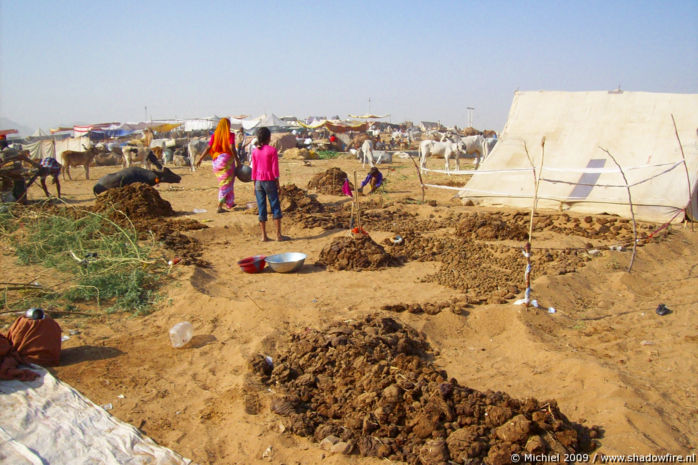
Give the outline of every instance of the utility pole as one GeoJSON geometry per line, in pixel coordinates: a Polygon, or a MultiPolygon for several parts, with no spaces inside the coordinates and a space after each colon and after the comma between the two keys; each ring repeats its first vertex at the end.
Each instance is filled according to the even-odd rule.
{"type": "Polygon", "coordinates": [[[370,115],[371,111],[371,99],[369,96],[368,101],[368,112],[370,115]]]}
{"type": "Polygon", "coordinates": [[[467,107],[468,115],[468,127],[472,128],[473,126],[472,120],[473,120],[472,116],[475,109],[474,107],[469,106],[467,107]]]}
{"type": "Polygon", "coordinates": [[[147,106],[145,106],[144,109],[145,113],[144,120],[145,123],[148,119],[148,115],[147,106]]]}

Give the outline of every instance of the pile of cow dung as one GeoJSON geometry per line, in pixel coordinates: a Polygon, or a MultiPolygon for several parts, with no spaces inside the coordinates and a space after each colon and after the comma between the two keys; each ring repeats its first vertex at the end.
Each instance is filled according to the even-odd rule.
{"type": "Polygon", "coordinates": [[[383,268],[400,265],[400,262],[386,252],[382,246],[373,241],[369,235],[360,235],[353,237],[340,237],[336,238],[320,252],[318,263],[325,265],[332,269],[339,270],[351,270],[355,271],[384,269],[383,268]]]}
{"type": "Polygon", "coordinates": [[[398,313],[406,311],[413,314],[418,314],[425,313],[430,315],[434,315],[446,310],[449,310],[453,313],[459,315],[464,315],[468,313],[466,309],[470,306],[467,295],[462,297],[454,298],[448,301],[438,302],[430,302],[422,304],[418,303],[406,304],[395,304],[383,305],[380,309],[398,313]]]}
{"type": "Polygon", "coordinates": [[[281,200],[281,208],[284,213],[318,213],[324,211],[323,205],[312,196],[307,195],[307,192],[301,189],[294,184],[289,184],[281,187],[279,192],[281,200]]]}
{"type": "MultiPolygon", "coordinates": [[[[436,282],[442,285],[465,292],[472,303],[502,303],[514,299],[522,289],[522,279],[527,263],[526,259],[519,248],[504,245],[484,243],[467,237],[427,236],[411,230],[403,236],[402,242],[398,245],[385,241],[388,253],[401,260],[439,261],[443,264],[436,273],[426,276],[423,280],[427,282],[436,282]]],[[[534,251],[532,271],[534,276],[567,274],[583,267],[591,258],[585,250],[573,249],[542,249],[534,251]]],[[[513,231],[491,230],[486,233],[488,237],[498,231],[506,236],[510,235],[513,231]]]]}
{"type": "Polygon", "coordinates": [[[287,348],[273,357],[273,367],[261,354],[250,361],[251,368],[276,392],[271,400],[271,410],[284,417],[282,423],[286,429],[297,435],[310,437],[336,452],[376,457],[422,465],[448,464],[450,460],[459,463],[487,463],[495,465],[510,463],[512,454],[564,454],[588,450],[599,430],[571,423],[558,409],[556,401],[540,402],[536,399],[516,400],[501,392],[480,392],[461,385],[426,359],[431,356],[429,344],[423,334],[392,319],[371,315],[359,321],[336,323],[323,330],[306,329],[292,336],[287,348]]]}
{"type": "Polygon", "coordinates": [[[470,237],[481,240],[502,240],[506,239],[520,241],[525,241],[528,237],[528,230],[524,222],[508,221],[500,216],[474,213],[470,215],[464,215],[462,219],[456,226],[456,235],[463,237],[470,237]]]}
{"type": "Polygon", "coordinates": [[[143,217],[148,218],[173,216],[175,213],[170,203],[160,197],[159,193],[152,187],[143,183],[135,183],[121,187],[109,189],[97,197],[95,204],[95,210],[98,212],[103,212],[111,210],[116,210],[121,212],[127,216],[133,221],[143,217]]]}
{"type": "MultiPolygon", "coordinates": [[[[311,178],[307,185],[308,189],[314,189],[323,194],[343,196],[342,188],[345,180],[348,179],[348,175],[342,170],[336,167],[333,167],[322,173],[318,173],[311,178]]],[[[353,191],[353,185],[351,187],[353,191]]]]}
{"type": "Polygon", "coordinates": [[[173,254],[173,258],[179,258],[182,264],[193,264],[201,266],[208,266],[207,262],[202,259],[203,247],[197,240],[184,235],[182,231],[207,228],[204,224],[194,220],[172,220],[164,218],[175,214],[170,203],[162,198],[157,190],[147,184],[136,183],[111,189],[104,192],[97,197],[95,204],[95,211],[104,213],[114,222],[125,227],[133,227],[142,234],[152,234],[156,240],[163,242],[167,250],[173,254]]]}

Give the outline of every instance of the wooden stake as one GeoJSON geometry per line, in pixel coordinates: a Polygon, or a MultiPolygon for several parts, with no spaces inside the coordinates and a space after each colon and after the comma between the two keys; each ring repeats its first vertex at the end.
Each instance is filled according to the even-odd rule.
{"type": "Polygon", "coordinates": [[[361,232],[362,227],[361,226],[360,208],[359,197],[359,193],[357,177],[357,173],[355,170],[353,173],[354,177],[355,193],[355,207],[356,221],[359,232],[361,232]]]}
{"type": "Polygon", "coordinates": [[[541,141],[542,154],[538,175],[536,175],[535,165],[527,149],[527,146],[524,140],[524,147],[528,160],[531,165],[535,188],[529,224],[528,240],[524,247],[524,251],[527,261],[527,265],[525,273],[525,282],[526,288],[524,301],[527,308],[530,302],[530,285],[532,266],[532,244],[533,222],[534,217],[537,206],[537,202],[540,180],[540,174],[542,170],[544,159],[544,147],[546,138],[544,136],[541,141]]]}
{"type": "MultiPolygon", "coordinates": [[[[671,114],[673,124],[676,138],[677,138],[683,161],[683,163],[687,180],[688,192],[688,196],[689,202],[687,207],[687,211],[692,211],[692,200],[690,179],[685,156],[679,136],[675,120],[673,114],[671,114]]],[[[693,222],[691,222],[691,231],[694,231],[693,222]]]]}
{"type": "Polygon", "coordinates": [[[414,160],[412,156],[409,157],[416,169],[420,183],[422,194],[422,203],[426,202],[425,201],[425,189],[421,174],[421,171],[418,166],[416,162],[414,160]]]}
{"type": "Polygon", "coordinates": [[[630,263],[627,271],[630,273],[636,256],[637,244],[637,230],[635,217],[630,188],[627,179],[621,166],[610,152],[601,146],[600,149],[607,153],[618,167],[625,183],[628,195],[629,203],[633,226],[633,233],[634,237],[633,244],[633,250],[630,263]]]}

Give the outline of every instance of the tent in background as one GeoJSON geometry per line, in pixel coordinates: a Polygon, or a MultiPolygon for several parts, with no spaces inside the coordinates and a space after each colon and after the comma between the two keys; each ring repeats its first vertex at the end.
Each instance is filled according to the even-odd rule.
{"type": "Polygon", "coordinates": [[[365,132],[369,126],[369,122],[362,122],[352,121],[346,122],[335,120],[318,120],[320,121],[315,121],[309,124],[299,122],[299,126],[309,129],[314,129],[325,128],[330,131],[336,133],[343,133],[352,131],[365,132]]]}
{"type": "Polygon", "coordinates": [[[248,130],[260,127],[267,127],[272,131],[276,130],[276,131],[285,129],[294,126],[294,125],[289,122],[283,120],[272,113],[268,115],[264,114],[256,118],[243,120],[241,121],[243,129],[248,130]]]}
{"type": "Polygon", "coordinates": [[[607,213],[630,217],[627,191],[622,175],[604,149],[615,157],[627,176],[636,219],[655,222],[679,221],[683,219],[683,209],[691,203],[689,215],[694,218],[698,217],[697,183],[698,175],[698,138],[696,132],[698,125],[698,94],[677,94],[615,91],[577,92],[531,91],[515,93],[508,119],[497,144],[459,194],[461,198],[483,205],[531,208],[535,187],[526,149],[538,171],[542,159],[541,141],[545,136],[544,163],[538,195],[538,208],[549,208],[596,214],[607,213]],[[688,168],[688,180],[672,119],[673,114],[688,168]]]}

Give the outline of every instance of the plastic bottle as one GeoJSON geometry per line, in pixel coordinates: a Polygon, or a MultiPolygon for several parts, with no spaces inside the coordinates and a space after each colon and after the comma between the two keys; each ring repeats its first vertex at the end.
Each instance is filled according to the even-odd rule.
{"type": "Polygon", "coordinates": [[[193,328],[190,322],[185,321],[176,324],[169,330],[169,334],[172,345],[175,348],[180,348],[184,346],[192,339],[193,333],[193,328]]]}

